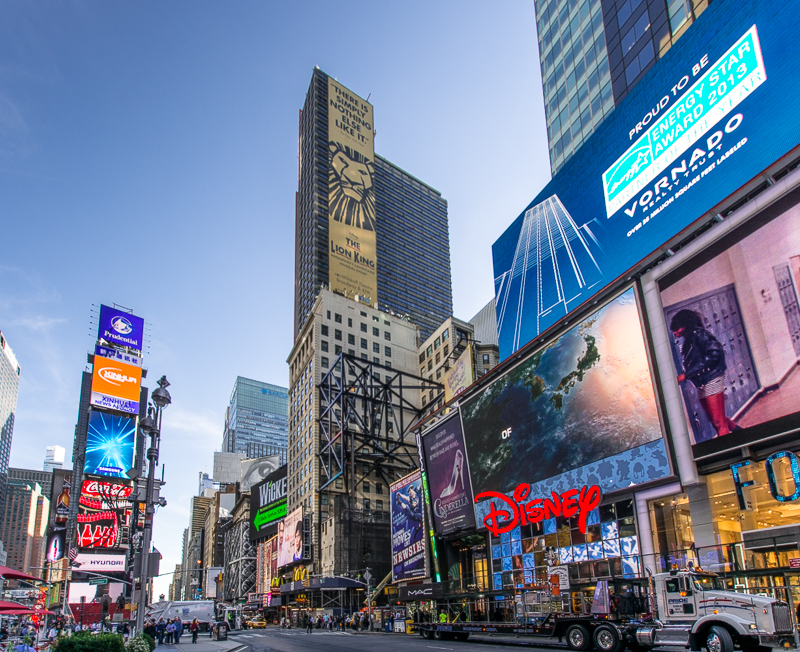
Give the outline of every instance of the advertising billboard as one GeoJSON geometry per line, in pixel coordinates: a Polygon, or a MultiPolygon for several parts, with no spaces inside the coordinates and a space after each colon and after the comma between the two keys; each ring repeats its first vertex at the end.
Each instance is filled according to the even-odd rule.
{"type": "Polygon", "coordinates": [[[124,572],[126,569],[126,555],[118,555],[87,553],[78,553],[74,561],[75,570],[83,571],[108,572],[124,572]]]}
{"type": "Polygon", "coordinates": [[[800,427],[800,409],[795,388],[800,380],[800,313],[798,294],[800,282],[800,191],[793,191],[668,274],[659,283],[661,303],[672,346],[672,360],[684,403],[684,411],[696,458],[731,448],[740,448],[766,437],[800,427]]]}
{"type": "Polygon", "coordinates": [[[603,493],[670,475],[635,295],[632,287],[555,339],[544,345],[469,399],[460,407],[472,485],[475,495],[488,491],[508,493],[524,482],[531,485],[531,495],[546,497],[586,485],[597,485],[603,493]]]}
{"type": "Polygon", "coordinates": [[[250,491],[253,486],[261,482],[277,469],[280,463],[278,455],[272,455],[262,457],[242,460],[241,465],[241,491],[250,491]]]}
{"type": "Polygon", "coordinates": [[[125,311],[101,304],[98,329],[98,338],[112,344],[141,351],[143,342],[144,324],[143,318],[131,314],[125,311]]]}
{"type": "Polygon", "coordinates": [[[426,543],[421,472],[418,470],[390,485],[392,542],[392,582],[416,578],[423,578],[427,576],[426,543]]]}
{"type": "Polygon", "coordinates": [[[449,402],[451,400],[474,382],[473,363],[473,347],[470,342],[464,351],[459,357],[453,366],[444,376],[445,402],[449,402]]]}
{"type": "Polygon", "coordinates": [[[328,109],[329,173],[328,189],[329,281],[331,290],[376,301],[377,297],[376,229],[373,111],[373,106],[328,76],[328,109]]]}
{"type": "Polygon", "coordinates": [[[473,498],[460,419],[456,416],[438,424],[421,438],[425,461],[425,467],[428,480],[435,532],[441,535],[475,526],[473,498]]]}
{"type": "Polygon", "coordinates": [[[101,357],[95,357],[93,367],[91,405],[131,414],[138,414],[142,371],[141,366],[132,365],[113,358],[101,357]]]}
{"type": "Polygon", "coordinates": [[[287,516],[287,467],[285,465],[260,482],[252,486],[250,501],[250,539],[254,540],[275,535],[278,529],[278,523],[287,516]]]}
{"type": "Polygon", "coordinates": [[[128,547],[130,538],[130,526],[133,515],[133,505],[130,499],[133,489],[132,484],[89,479],[83,481],[78,506],[76,540],[78,548],[124,549],[128,547]]]}
{"type": "Polygon", "coordinates": [[[278,541],[278,566],[283,567],[303,560],[303,508],[299,507],[291,513],[282,521],[277,524],[278,541]]]}
{"type": "Polygon", "coordinates": [[[713,2],[609,116],[493,245],[496,305],[501,359],[505,358],[583,304],[759,174],[800,143],[800,122],[796,120],[795,107],[800,99],[800,78],[784,48],[794,39],[793,27],[800,18],[800,4],[778,5],[750,0],[731,5],[713,2]]]}
{"type": "Polygon", "coordinates": [[[136,435],[136,419],[111,414],[96,410],[90,410],[84,467],[83,472],[90,475],[107,476],[128,479],[126,472],[133,467],[136,435]]]}
{"type": "Polygon", "coordinates": [[[72,476],[72,470],[54,469],[52,478],[51,493],[52,500],[48,526],[46,557],[47,562],[55,562],[65,557],[66,535],[66,530],[70,507],[70,496],[72,476]]]}

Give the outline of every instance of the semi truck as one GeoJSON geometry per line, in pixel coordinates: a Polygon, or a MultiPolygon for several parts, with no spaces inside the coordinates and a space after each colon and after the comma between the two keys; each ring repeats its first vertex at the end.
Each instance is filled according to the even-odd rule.
{"type": "Polygon", "coordinates": [[[613,580],[598,580],[590,609],[585,613],[530,613],[525,609],[524,594],[519,596],[520,608],[513,618],[470,618],[465,609],[453,614],[452,603],[438,601],[434,610],[429,610],[426,618],[418,618],[417,631],[427,639],[466,641],[472,633],[489,634],[506,634],[563,640],[571,651],[585,652],[594,648],[599,652],[645,652],[657,646],[681,646],[692,651],[706,648],[708,652],[733,652],[736,648],[746,652],[768,652],[772,648],[796,648],[795,629],[790,608],[786,602],[759,595],[752,595],[726,590],[718,575],[697,568],[660,573],[639,582],[627,580],[621,593],[613,580]]]}

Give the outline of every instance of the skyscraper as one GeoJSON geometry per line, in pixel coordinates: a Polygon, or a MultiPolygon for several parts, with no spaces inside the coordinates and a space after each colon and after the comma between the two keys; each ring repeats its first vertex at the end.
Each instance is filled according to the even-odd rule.
{"type": "Polygon", "coordinates": [[[280,464],[285,464],[288,436],[288,392],[286,388],[242,377],[237,377],[232,392],[229,406],[226,412],[225,429],[223,437],[223,452],[239,452],[250,458],[277,454],[280,458],[280,464]]]}
{"type": "Polygon", "coordinates": [[[43,494],[41,486],[36,482],[11,479],[7,481],[7,489],[5,509],[5,517],[0,526],[0,533],[8,554],[7,563],[17,571],[42,576],[45,556],[45,537],[51,502],[43,494]]]}
{"type": "Polygon", "coordinates": [[[56,468],[62,468],[64,463],[65,455],[65,449],[57,445],[46,447],[46,455],[44,465],[44,471],[51,471],[56,468]]]}
{"type": "Polygon", "coordinates": [[[321,288],[326,286],[335,291],[342,292],[341,278],[347,279],[351,294],[366,296],[381,309],[408,316],[419,326],[423,340],[452,313],[452,297],[447,203],[440,193],[375,153],[372,146],[374,130],[371,105],[353,94],[319,69],[315,68],[300,119],[300,156],[299,185],[296,198],[295,337],[299,332],[321,288]],[[346,243],[336,252],[336,233],[348,229],[364,233],[366,244],[342,237],[338,242],[346,243]],[[357,261],[349,266],[352,274],[342,274],[342,258],[353,260],[357,261]],[[356,268],[366,250],[366,272],[356,268]],[[419,263],[419,251],[424,251],[424,266],[419,263]],[[333,206],[333,218],[329,223],[329,206],[333,206]],[[359,217],[350,216],[355,209],[359,217]],[[377,297],[371,295],[376,286],[377,297]]]}
{"type": "Polygon", "coordinates": [[[551,166],[554,175],[604,119],[708,6],[708,0],[585,0],[535,0],[540,59],[551,166]]]}
{"type": "MultiPolygon", "coordinates": [[[[17,400],[20,373],[21,369],[8,342],[0,330],[0,510],[2,510],[6,500],[6,486],[17,400]]],[[[0,522],[3,522],[3,513],[0,512],[0,522]]]]}

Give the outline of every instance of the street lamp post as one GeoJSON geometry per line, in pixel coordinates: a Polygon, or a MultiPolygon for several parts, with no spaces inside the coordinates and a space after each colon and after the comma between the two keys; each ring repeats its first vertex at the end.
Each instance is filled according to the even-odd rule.
{"type": "Polygon", "coordinates": [[[146,602],[146,588],[149,578],[149,563],[154,511],[153,490],[155,482],[155,472],[158,461],[162,410],[171,403],[171,398],[167,388],[170,384],[164,375],[157,381],[158,387],[151,394],[151,403],[149,407],[147,416],[140,422],[139,426],[143,433],[151,439],[150,446],[147,451],[147,457],[149,461],[145,503],[146,507],[144,528],[142,544],[140,580],[140,591],[138,597],[136,623],[137,632],[143,631],[146,602]]]}

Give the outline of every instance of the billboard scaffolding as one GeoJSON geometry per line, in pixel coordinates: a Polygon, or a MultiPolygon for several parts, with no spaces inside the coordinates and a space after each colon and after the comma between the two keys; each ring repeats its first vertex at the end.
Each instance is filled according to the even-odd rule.
{"type": "Polygon", "coordinates": [[[441,384],[342,353],[333,363],[329,371],[322,378],[318,389],[320,402],[320,445],[321,491],[337,488],[336,481],[341,479],[340,492],[335,499],[334,511],[344,530],[336,545],[349,548],[336,551],[337,564],[345,573],[361,569],[368,551],[371,566],[378,572],[389,573],[391,561],[389,557],[389,515],[375,510],[359,509],[354,504],[357,489],[367,476],[375,473],[387,486],[418,468],[416,444],[411,428],[426,411],[419,408],[420,393],[434,391],[443,396],[445,387],[441,384]]]}

